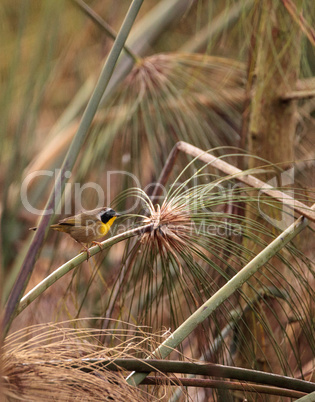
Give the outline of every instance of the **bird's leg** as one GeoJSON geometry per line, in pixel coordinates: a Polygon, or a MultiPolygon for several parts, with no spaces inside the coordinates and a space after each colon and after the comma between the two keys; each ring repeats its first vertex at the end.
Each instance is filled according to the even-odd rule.
{"type": "Polygon", "coordinates": [[[84,248],[80,250],[80,254],[81,253],[85,251],[87,254],[87,262],[91,256],[90,254],[89,247],[80,242],[77,242],[84,248]]]}

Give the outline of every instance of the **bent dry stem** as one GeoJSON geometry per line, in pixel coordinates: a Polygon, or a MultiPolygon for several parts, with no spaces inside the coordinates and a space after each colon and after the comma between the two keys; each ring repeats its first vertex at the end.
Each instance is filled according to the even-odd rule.
{"type": "Polygon", "coordinates": [[[183,141],[179,141],[173,148],[166,162],[153,192],[152,197],[156,197],[161,195],[161,190],[165,185],[173,168],[178,155],[180,151],[192,156],[197,160],[204,162],[213,168],[217,169],[254,189],[258,189],[263,193],[273,198],[314,222],[315,222],[315,209],[309,207],[300,201],[264,182],[234,166],[214,156],[208,152],[203,150],[183,141]]]}
{"type": "MultiPolygon", "coordinates": [[[[280,235],[274,240],[261,252],[253,259],[206,302],[181,325],[175,330],[173,334],[164,341],[152,354],[152,358],[159,358],[164,359],[187,337],[191,334],[194,329],[208,317],[229,297],[237,290],[253,275],[258,271],[258,269],[266,263],[290,241],[307,226],[308,220],[301,216],[280,235]]],[[[127,382],[131,385],[139,385],[144,378],[150,373],[142,373],[132,372],[127,378],[127,382]]]]}
{"type": "MultiPolygon", "coordinates": [[[[77,256],[72,259],[63,265],[53,272],[37,285],[22,298],[17,308],[15,316],[19,314],[32,302],[53,284],[59,279],[69,272],[75,268],[80,264],[86,260],[87,256],[86,252],[82,252],[77,256]]],[[[109,247],[118,242],[137,235],[142,233],[147,230],[148,230],[154,225],[149,224],[125,232],[121,234],[114,236],[106,240],[101,243],[101,247],[98,245],[93,247],[89,249],[90,256],[92,256],[104,249],[109,247]]]]}

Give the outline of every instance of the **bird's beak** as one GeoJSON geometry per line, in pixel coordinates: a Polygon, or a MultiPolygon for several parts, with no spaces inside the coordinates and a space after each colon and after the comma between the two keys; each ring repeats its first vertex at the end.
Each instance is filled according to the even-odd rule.
{"type": "Polygon", "coordinates": [[[119,213],[115,213],[115,216],[118,217],[123,216],[123,214],[119,213]]]}

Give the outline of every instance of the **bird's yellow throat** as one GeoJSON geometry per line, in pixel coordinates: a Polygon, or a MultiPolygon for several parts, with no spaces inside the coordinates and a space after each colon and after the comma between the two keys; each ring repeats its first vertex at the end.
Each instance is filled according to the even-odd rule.
{"type": "Polygon", "coordinates": [[[101,233],[102,235],[106,235],[112,225],[116,219],[116,216],[112,217],[106,224],[102,223],[101,229],[101,233]]]}

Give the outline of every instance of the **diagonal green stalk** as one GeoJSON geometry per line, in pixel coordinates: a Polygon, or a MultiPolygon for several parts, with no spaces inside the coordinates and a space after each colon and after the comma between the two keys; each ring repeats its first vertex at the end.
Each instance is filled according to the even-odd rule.
{"type": "MultiPolygon", "coordinates": [[[[72,0],[73,3],[81,10],[92,20],[102,29],[103,29],[106,33],[111,39],[115,40],[117,36],[116,32],[112,29],[110,25],[109,25],[90,7],[82,0],[72,0]]],[[[132,51],[128,46],[124,45],[124,50],[129,57],[134,61],[132,62],[137,62],[138,60],[139,59],[137,55],[132,52],[132,51]]]]}
{"type": "MultiPolygon", "coordinates": [[[[290,241],[307,226],[308,220],[301,216],[254,258],[240,271],[221,288],[197,310],[182,324],[175,330],[173,334],[164,341],[151,355],[152,358],[165,358],[186,338],[190,335],[195,328],[207,318],[226,300],[236,291],[253,275],[258,271],[258,269],[266,263],[290,241]]],[[[139,385],[141,382],[149,373],[132,372],[127,378],[127,382],[132,385],[139,385]]]]}
{"type": "Polygon", "coordinates": [[[107,59],[95,88],[82,117],[80,125],[68,151],[53,189],[51,193],[37,231],[23,263],[19,274],[11,292],[6,307],[3,322],[3,331],[2,336],[5,337],[8,332],[17,308],[18,304],[31,276],[35,262],[43,242],[47,228],[55,207],[59,205],[67,180],[83,144],[102,97],[114,70],[116,63],[142,4],[144,0],[133,0],[107,59]]]}
{"type": "MultiPolygon", "coordinates": [[[[62,277],[70,271],[77,267],[86,260],[87,256],[86,252],[83,252],[78,255],[67,262],[58,268],[32,289],[24,296],[22,298],[15,312],[15,316],[19,314],[39,296],[53,284],[62,277]]],[[[90,256],[92,256],[104,249],[110,247],[114,244],[126,239],[140,234],[151,228],[152,224],[147,225],[143,226],[133,229],[112,237],[102,242],[101,246],[97,245],[89,249],[90,256]]]]}
{"type": "Polygon", "coordinates": [[[304,396],[303,397],[296,400],[296,402],[314,402],[315,400],[315,392],[313,392],[309,394],[304,396]]]}

